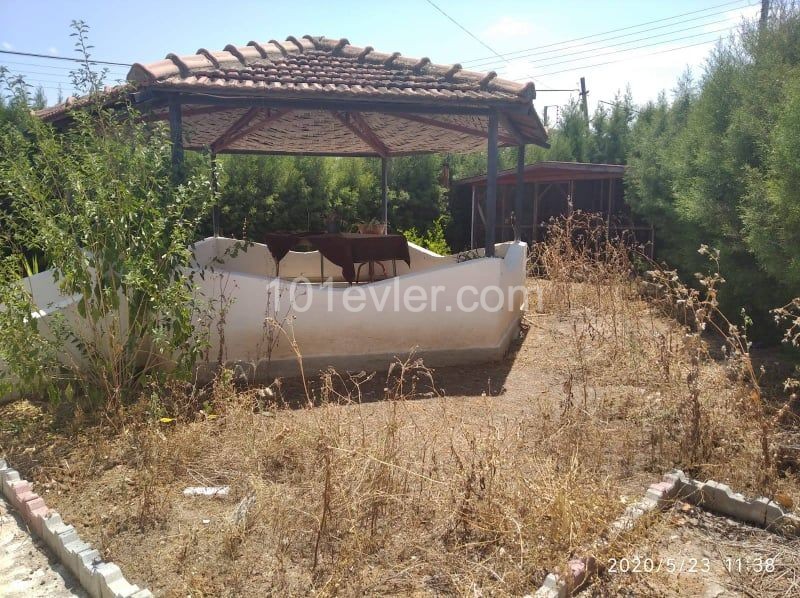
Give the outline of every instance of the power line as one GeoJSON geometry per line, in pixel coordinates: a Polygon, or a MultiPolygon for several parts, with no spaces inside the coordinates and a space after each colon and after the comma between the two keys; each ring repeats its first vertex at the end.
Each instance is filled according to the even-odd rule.
{"type": "MultiPolygon", "coordinates": [[[[69,73],[47,72],[25,69],[24,68],[23,74],[41,75],[48,76],[59,77],[63,79],[67,79],[69,77],[69,73]]],[[[0,66],[4,66],[8,63],[2,63],[0,66]]],[[[109,74],[112,75],[116,74],[109,71],[109,74]]]]}
{"type": "MultiPolygon", "coordinates": [[[[497,56],[503,58],[513,55],[555,46],[609,34],[641,27],[652,24],[676,19],[682,17],[709,11],[721,7],[740,3],[748,0],[735,0],[701,9],[641,23],[575,38],[505,53],[501,55],[490,49],[497,56]]],[[[478,62],[483,62],[494,57],[485,57],[464,61],[464,64],[470,64],[478,62]]],[[[745,8],[756,5],[749,2],[740,8],[745,8]]]]}
{"type": "MultiPolygon", "coordinates": [[[[68,57],[56,56],[34,53],[5,50],[0,50],[0,54],[6,54],[48,59],[55,60],[69,61],[82,63],[87,62],[83,59],[68,57]]],[[[95,64],[130,67],[133,64],[88,59],[89,64],[95,64]]]]}
{"type": "MultiPolygon", "coordinates": [[[[543,74],[548,76],[578,70],[608,65],[630,60],[681,50],[708,44],[715,43],[716,40],[708,40],[705,41],[669,49],[618,59],[599,63],[583,65],[550,72],[543,74]]],[[[515,79],[519,81],[523,79],[515,79]]]]}
{"type": "MultiPolygon", "coordinates": [[[[721,19],[670,31],[662,33],[638,38],[604,46],[596,46],[587,48],[574,52],[558,56],[558,58],[565,56],[571,56],[586,53],[594,52],[610,48],[619,47],[645,40],[673,35],[679,33],[713,25],[729,22],[729,19],[721,19]]],[[[540,56],[574,48],[585,47],[587,44],[578,44],[539,53],[525,54],[513,59],[514,61],[533,56],[540,56]]],[[[627,37],[632,35],[636,35],[657,29],[662,29],[664,26],[651,29],[647,29],[598,41],[608,41],[622,37],[627,37]]],[[[533,64],[546,61],[557,57],[547,57],[529,61],[528,63],[533,64]]],[[[473,68],[483,68],[493,63],[488,63],[485,65],[473,65],[473,68]]],[[[683,23],[675,23],[668,26],[670,27],[683,23]]]]}
{"type": "MultiPolygon", "coordinates": [[[[449,20],[473,39],[493,53],[496,56],[508,63],[509,61],[505,58],[493,48],[484,42],[469,30],[461,24],[431,0],[426,0],[430,5],[449,20]]],[[[538,80],[531,76],[529,77],[535,81],[538,80]]]]}
{"type": "Polygon", "coordinates": [[[704,36],[713,35],[722,32],[730,32],[735,27],[728,27],[711,31],[685,36],[664,40],[650,44],[646,44],[629,48],[594,54],[590,57],[585,56],[577,58],[548,62],[537,67],[540,68],[545,68],[561,64],[570,63],[593,58],[623,53],[651,47],[665,45],[673,42],[699,38],[704,36]]]}
{"type": "MultiPolygon", "coordinates": [[[[63,65],[52,65],[30,62],[24,62],[10,61],[2,58],[2,64],[7,65],[24,66],[63,71],[69,71],[74,67],[63,65]]],[[[120,68],[110,68],[108,72],[115,73],[128,73],[120,68]]],[[[50,74],[58,74],[56,73],[47,73],[50,74]]]]}

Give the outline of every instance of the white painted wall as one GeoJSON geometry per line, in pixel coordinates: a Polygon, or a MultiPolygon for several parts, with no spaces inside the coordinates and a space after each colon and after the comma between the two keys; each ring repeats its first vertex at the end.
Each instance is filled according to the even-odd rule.
{"type": "MultiPolygon", "coordinates": [[[[223,360],[240,364],[257,377],[290,373],[295,369],[295,357],[290,338],[296,342],[307,372],[333,365],[350,369],[384,367],[396,357],[416,349],[432,366],[501,358],[518,326],[525,294],[517,292],[513,305],[495,313],[478,310],[468,313],[458,309],[457,294],[463,286],[470,285],[479,290],[489,287],[524,289],[525,278],[526,244],[506,243],[497,246],[498,259],[477,259],[456,263],[455,256],[439,256],[413,245],[411,267],[396,278],[350,287],[340,285],[330,288],[314,284],[300,286],[295,298],[300,307],[310,301],[310,308],[297,314],[291,301],[291,282],[262,275],[271,259],[265,246],[258,244],[219,266],[199,284],[202,294],[217,306],[225,305],[223,360]],[[439,288],[436,305],[417,313],[417,303],[405,304],[406,291],[414,285],[432,297],[434,286],[439,288]],[[280,323],[285,331],[274,344],[269,342],[267,317],[280,323]],[[359,292],[370,298],[359,313],[349,312],[344,306],[350,296],[351,305],[359,292]],[[269,373],[265,363],[271,345],[269,373]]],[[[281,262],[281,276],[319,272],[319,253],[308,252],[312,255],[292,254],[281,262]]],[[[216,252],[224,252],[231,240],[218,238],[199,242],[197,256],[215,254],[202,245],[216,244],[216,252]]],[[[210,328],[211,355],[216,356],[220,345],[219,320],[213,319],[210,328]]],[[[326,273],[340,273],[340,269],[331,263],[326,273]]]]}
{"type": "MultiPolygon", "coordinates": [[[[227,252],[236,242],[228,238],[209,238],[195,244],[196,271],[206,270],[203,277],[195,277],[198,294],[207,300],[213,311],[206,325],[210,340],[209,362],[200,367],[201,377],[214,369],[221,344],[224,362],[238,364],[254,379],[297,373],[297,362],[291,339],[302,356],[306,374],[331,366],[352,370],[385,367],[397,357],[416,350],[430,366],[500,359],[517,331],[524,300],[523,292],[515,293],[513,304],[495,312],[459,310],[457,298],[460,289],[469,284],[478,291],[491,287],[524,289],[527,246],[523,243],[505,243],[496,245],[497,259],[473,259],[457,263],[457,256],[441,256],[410,243],[411,267],[398,263],[398,277],[350,287],[341,283],[329,288],[311,283],[295,287],[283,277],[306,276],[313,280],[319,277],[319,252],[291,252],[281,263],[281,280],[274,277],[274,261],[264,244],[255,244],[234,257],[227,252]],[[419,301],[404,302],[410,287],[420,289],[430,297],[436,292],[436,304],[419,311],[419,301]],[[368,299],[358,313],[345,310],[345,302],[357,302],[360,292],[368,299]],[[270,317],[284,328],[274,343],[268,339],[275,328],[265,323],[270,317]],[[309,308],[299,314],[296,307],[310,301],[309,308]],[[225,307],[224,323],[220,318],[220,308],[225,307]],[[293,302],[290,289],[297,289],[293,302]]],[[[43,310],[39,315],[45,325],[50,313],[63,313],[74,325],[80,321],[74,308],[78,297],[62,296],[50,270],[24,280],[38,306],[43,310]]],[[[326,260],[325,273],[341,281],[341,269],[326,260]]],[[[465,298],[470,301],[477,298],[468,293],[465,298]]]]}

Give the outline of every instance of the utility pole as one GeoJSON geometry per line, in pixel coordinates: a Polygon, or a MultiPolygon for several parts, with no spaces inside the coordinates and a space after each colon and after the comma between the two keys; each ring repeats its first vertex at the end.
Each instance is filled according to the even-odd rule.
{"type": "MultiPolygon", "coordinates": [[[[585,77],[580,77],[580,85],[581,89],[580,93],[583,113],[587,123],[589,122],[588,107],[587,98],[588,92],[586,89],[585,77]]],[[[769,0],[762,0],[767,1],[769,0]]]]}

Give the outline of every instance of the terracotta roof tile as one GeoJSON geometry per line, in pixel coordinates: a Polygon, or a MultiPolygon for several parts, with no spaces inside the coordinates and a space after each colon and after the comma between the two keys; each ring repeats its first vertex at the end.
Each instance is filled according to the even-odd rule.
{"type": "Polygon", "coordinates": [[[324,90],[339,93],[368,93],[372,95],[413,95],[443,99],[472,98],[527,102],[535,96],[533,84],[524,85],[499,79],[495,73],[481,73],[462,70],[460,66],[432,64],[429,58],[405,57],[396,52],[391,54],[374,51],[371,47],[351,46],[347,39],[307,36],[300,38],[290,36],[286,41],[250,42],[245,46],[228,45],[221,53],[202,49],[195,55],[183,56],[169,54],[165,60],[145,65],[135,63],[129,74],[129,80],[161,87],[176,86],[217,86],[251,88],[254,81],[266,83],[267,90],[284,90],[312,94],[324,90]]]}

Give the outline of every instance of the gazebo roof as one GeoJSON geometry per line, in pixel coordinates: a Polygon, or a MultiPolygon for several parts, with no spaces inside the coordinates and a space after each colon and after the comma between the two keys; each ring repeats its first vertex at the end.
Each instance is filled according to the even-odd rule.
{"type": "MultiPolygon", "coordinates": [[[[223,51],[201,50],[187,57],[170,54],[163,60],[145,65],[135,63],[128,74],[129,88],[107,90],[107,103],[114,104],[126,95],[151,120],[168,119],[168,103],[179,101],[181,106],[184,147],[191,149],[210,148],[218,153],[265,153],[368,156],[389,156],[431,152],[456,152],[480,150],[486,148],[489,114],[494,111],[499,118],[498,145],[546,144],[547,135],[531,103],[535,96],[534,83],[521,84],[500,79],[492,72],[486,74],[463,70],[459,65],[437,65],[427,58],[404,58],[397,52],[389,54],[350,45],[348,40],[309,36],[298,38],[291,36],[284,42],[250,42],[245,46],[227,45],[223,51]]],[[[41,117],[54,123],[69,118],[69,110],[85,104],[80,98],[39,112],[41,117]]]]}

